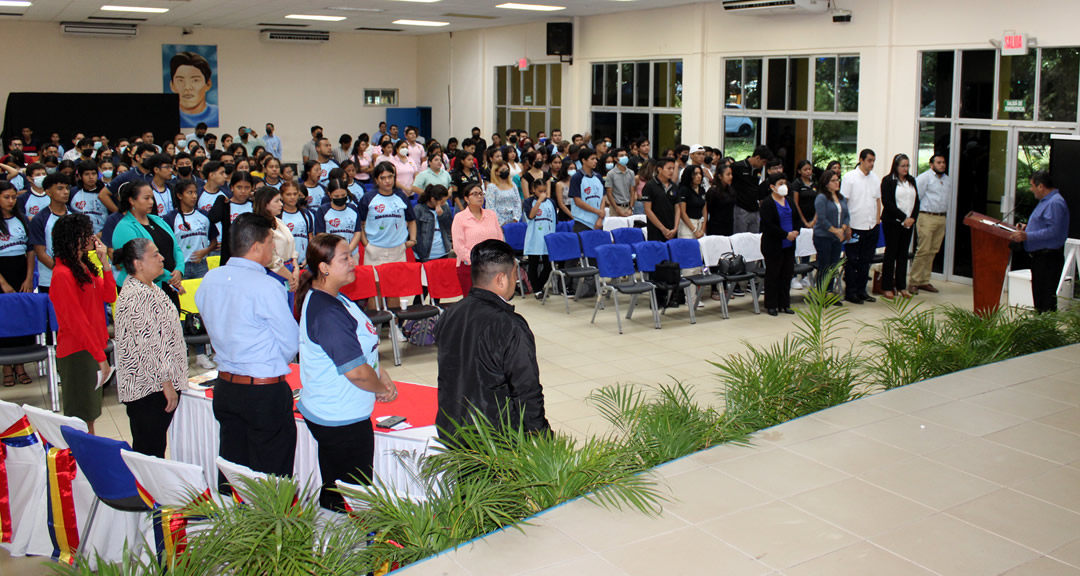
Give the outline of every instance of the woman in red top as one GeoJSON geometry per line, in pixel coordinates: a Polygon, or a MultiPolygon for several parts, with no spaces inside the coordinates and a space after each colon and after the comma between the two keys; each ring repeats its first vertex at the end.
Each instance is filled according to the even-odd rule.
{"type": "Polygon", "coordinates": [[[90,433],[94,434],[94,422],[101,414],[102,392],[100,386],[111,372],[105,351],[108,340],[104,304],[115,302],[117,291],[106,248],[98,237],[94,235],[90,219],[85,215],[72,213],[57,220],[53,232],[54,260],[53,283],[49,296],[54,307],[59,328],[57,342],[57,367],[61,382],[63,409],[66,416],[78,417],[86,422],[90,433]],[[88,257],[89,250],[95,250],[102,263],[103,277],[98,277],[98,268],[88,257]]]}

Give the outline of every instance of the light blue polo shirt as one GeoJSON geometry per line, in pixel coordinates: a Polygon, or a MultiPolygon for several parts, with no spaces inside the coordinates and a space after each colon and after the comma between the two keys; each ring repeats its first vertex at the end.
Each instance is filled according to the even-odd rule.
{"type": "Polygon", "coordinates": [[[348,242],[352,240],[355,233],[360,230],[358,212],[356,208],[350,204],[339,210],[335,209],[331,203],[320,206],[315,218],[315,233],[327,233],[339,236],[348,242]]]}
{"type": "MultiPolygon", "coordinates": [[[[0,257],[19,256],[25,256],[29,250],[28,239],[28,232],[21,221],[17,218],[13,217],[5,220],[9,234],[4,235],[0,235],[0,257]]],[[[16,290],[20,287],[15,286],[16,290]]]]}
{"type": "Polygon", "coordinates": [[[579,171],[571,178],[569,196],[571,203],[571,213],[575,220],[591,228],[595,226],[598,216],[577,206],[573,198],[582,198],[587,204],[599,210],[604,196],[604,187],[603,182],[595,171],[591,176],[586,176],[583,171],[579,171]]]}
{"type": "MultiPolygon", "coordinates": [[[[53,229],[60,217],[52,213],[50,208],[46,207],[31,221],[28,242],[31,247],[40,245],[45,247],[46,252],[50,257],[54,257],[53,244],[53,229]]],[[[51,287],[51,279],[53,271],[38,260],[36,264],[38,273],[38,286],[51,287]]]]}
{"type": "Polygon", "coordinates": [[[72,191],[69,203],[69,207],[75,212],[84,214],[89,217],[92,223],[94,233],[97,234],[101,232],[108,216],[108,212],[106,208],[99,198],[99,192],[105,189],[103,187],[91,191],[87,191],[77,188],[72,191]]]}
{"type": "Polygon", "coordinates": [[[299,263],[303,265],[306,261],[306,254],[309,242],[308,238],[309,234],[314,234],[314,221],[310,212],[306,210],[298,210],[295,212],[290,212],[283,210],[280,218],[293,235],[294,239],[295,248],[299,256],[299,263]]]}
{"type": "Polygon", "coordinates": [[[194,252],[208,248],[212,240],[217,238],[217,228],[211,225],[208,215],[199,210],[181,215],[180,211],[173,210],[164,217],[164,221],[171,227],[174,236],[182,251],[184,262],[192,262],[191,257],[194,252]]]}
{"type": "Polygon", "coordinates": [[[404,244],[408,239],[408,228],[407,223],[415,219],[413,209],[408,200],[402,192],[396,189],[392,195],[383,195],[376,191],[366,194],[361,200],[358,206],[360,223],[362,221],[369,244],[382,248],[392,248],[404,244]]]}
{"type": "Polygon", "coordinates": [[[548,251],[544,239],[548,234],[555,232],[556,222],[556,208],[554,203],[550,198],[544,201],[537,213],[535,218],[529,219],[528,216],[537,200],[534,196],[525,201],[523,208],[523,213],[528,222],[524,246],[524,255],[547,255],[548,251]]]}

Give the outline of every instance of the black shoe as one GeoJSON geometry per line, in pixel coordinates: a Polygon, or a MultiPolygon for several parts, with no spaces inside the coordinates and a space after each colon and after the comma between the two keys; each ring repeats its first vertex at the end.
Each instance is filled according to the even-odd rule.
{"type": "Polygon", "coordinates": [[[860,297],[863,301],[873,303],[877,301],[878,300],[874,297],[869,295],[863,295],[860,297]]]}
{"type": "Polygon", "coordinates": [[[834,303],[834,306],[840,307],[843,306],[843,301],[838,301],[834,303]]]}
{"type": "Polygon", "coordinates": [[[767,311],[768,314],[775,317],[778,316],[778,310],[774,308],[769,308],[767,311]]]}
{"type": "Polygon", "coordinates": [[[785,308],[781,310],[783,313],[793,315],[795,314],[795,311],[793,309],[789,308],[785,308]]]}
{"type": "Polygon", "coordinates": [[[741,297],[745,295],[747,293],[740,286],[736,286],[732,291],[732,296],[735,297],[741,297]]]}
{"type": "Polygon", "coordinates": [[[536,292],[534,295],[536,299],[537,300],[541,300],[541,302],[544,298],[544,293],[542,292],[536,292]]]}
{"type": "Polygon", "coordinates": [[[864,303],[863,299],[862,299],[858,297],[847,297],[846,300],[847,301],[853,304],[860,305],[864,303]]]}

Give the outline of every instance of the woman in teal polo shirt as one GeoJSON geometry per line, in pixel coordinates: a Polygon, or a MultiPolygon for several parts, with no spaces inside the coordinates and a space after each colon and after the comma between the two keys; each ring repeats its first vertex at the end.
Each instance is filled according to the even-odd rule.
{"type": "MultiPolygon", "coordinates": [[[[112,234],[111,240],[113,250],[118,249],[134,238],[146,238],[152,240],[164,258],[164,272],[155,280],[179,309],[179,294],[183,293],[182,283],[184,268],[184,259],[182,249],[174,236],[170,226],[154,214],[154,193],[149,184],[141,181],[130,181],[120,186],[118,211],[126,214],[117,225],[112,234]]],[[[117,285],[122,287],[127,275],[125,271],[118,269],[116,273],[117,285]]]]}
{"type": "Polygon", "coordinates": [[[378,352],[378,331],[359,307],[339,292],[341,287],[355,281],[355,265],[348,242],[336,235],[321,233],[312,240],[307,251],[308,268],[302,274],[296,296],[296,308],[299,317],[301,394],[297,406],[318,445],[318,455],[323,484],[320,495],[320,504],[329,510],[344,511],[343,497],[335,489],[335,482],[340,479],[351,483],[370,484],[373,478],[374,436],[370,418],[376,401],[391,402],[397,397],[396,387],[387,372],[380,367],[378,352]]]}

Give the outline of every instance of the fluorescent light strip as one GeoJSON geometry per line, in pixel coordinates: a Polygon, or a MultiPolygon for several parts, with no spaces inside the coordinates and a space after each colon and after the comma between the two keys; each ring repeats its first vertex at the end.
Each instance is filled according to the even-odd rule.
{"type": "Polygon", "coordinates": [[[2,0],[0,3],[0,7],[28,7],[32,5],[32,3],[28,1],[20,0],[2,0]]]}
{"type": "Polygon", "coordinates": [[[395,0],[398,1],[403,2],[424,3],[433,3],[441,1],[442,0],[395,0]]]}
{"type": "Polygon", "coordinates": [[[287,19],[310,20],[318,21],[335,22],[346,20],[346,17],[342,16],[307,15],[299,14],[292,14],[284,16],[287,19]]]}
{"type": "Polygon", "coordinates": [[[149,7],[127,6],[105,5],[100,8],[103,11],[128,12],[161,14],[168,12],[169,8],[153,8],[149,7]]]}
{"type": "Polygon", "coordinates": [[[393,24],[414,26],[437,27],[445,26],[449,25],[449,22],[418,20],[403,19],[393,21],[393,24]]]}
{"type": "Polygon", "coordinates": [[[565,10],[564,6],[539,5],[535,4],[509,3],[506,3],[495,6],[497,8],[518,10],[539,11],[554,11],[565,10]]]}

